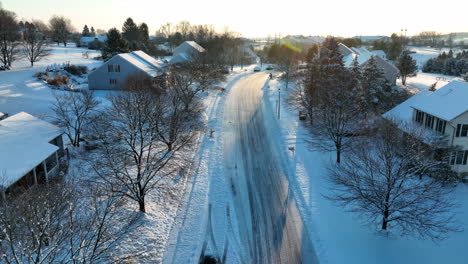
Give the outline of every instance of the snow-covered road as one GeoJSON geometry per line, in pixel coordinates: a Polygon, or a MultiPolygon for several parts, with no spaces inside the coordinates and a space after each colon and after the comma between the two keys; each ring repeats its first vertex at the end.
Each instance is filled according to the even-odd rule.
{"type": "Polygon", "coordinates": [[[318,263],[317,258],[308,234],[305,229],[288,182],[287,171],[281,158],[280,151],[271,134],[270,127],[264,115],[273,114],[265,108],[262,102],[262,89],[268,77],[266,73],[258,73],[246,77],[238,81],[230,91],[225,105],[223,134],[224,142],[223,154],[225,166],[225,173],[226,181],[230,183],[240,232],[241,244],[245,247],[242,251],[246,253],[252,263],[318,263]]]}

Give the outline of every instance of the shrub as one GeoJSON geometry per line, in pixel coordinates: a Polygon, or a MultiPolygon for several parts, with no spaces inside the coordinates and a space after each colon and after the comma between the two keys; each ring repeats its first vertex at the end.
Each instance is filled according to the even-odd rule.
{"type": "Polygon", "coordinates": [[[87,73],[88,69],[86,66],[74,65],[65,65],[64,68],[64,70],[71,74],[76,76],[80,76],[87,73]]]}
{"type": "Polygon", "coordinates": [[[57,75],[56,77],[50,78],[46,80],[47,84],[55,86],[67,85],[70,77],[66,76],[57,75]]]}

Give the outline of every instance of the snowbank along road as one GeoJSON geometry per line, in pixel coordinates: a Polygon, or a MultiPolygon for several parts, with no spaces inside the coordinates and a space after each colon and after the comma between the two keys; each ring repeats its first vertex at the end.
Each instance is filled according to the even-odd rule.
{"type": "Polygon", "coordinates": [[[269,129],[264,114],[274,114],[263,107],[262,100],[262,89],[267,79],[268,75],[264,73],[257,73],[246,77],[238,81],[229,93],[225,106],[224,119],[224,147],[223,151],[225,167],[225,175],[231,187],[240,232],[241,244],[245,247],[243,251],[250,263],[318,263],[317,258],[309,237],[305,229],[289,187],[284,163],[280,158],[280,151],[270,135],[269,129]]]}

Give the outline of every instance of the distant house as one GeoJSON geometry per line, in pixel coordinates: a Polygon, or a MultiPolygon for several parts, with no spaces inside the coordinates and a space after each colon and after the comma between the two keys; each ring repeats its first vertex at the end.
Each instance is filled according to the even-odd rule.
{"type": "Polygon", "coordinates": [[[103,43],[107,40],[107,36],[103,35],[97,35],[99,36],[91,37],[81,37],[79,41],[80,48],[81,47],[89,47],[90,43],[94,42],[95,41],[99,41],[97,42],[103,43]]]}
{"type": "Polygon", "coordinates": [[[185,41],[173,50],[173,54],[171,59],[168,63],[175,64],[186,63],[191,61],[195,59],[198,55],[202,54],[206,50],[194,41],[185,41]]]}
{"type": "Polygon", "coordinates": [[[383,72],[385,77],[389,82],[390,84],[395,85],[397,79],[399,75],[399,71],[393,64],[389,62],[385,59],[380,56],[373,53],[363,47],[355,48],[350,48],[341,43],[340,42],[339,47],[340,52],[343,56],[344,63],[346,67],[350,67],[355,59],[357,59],[358,63],[361,67],[366,65],[372,56],[375,60],[377,65],[383,72]]]}
{"type": "Polygon", "coordinates": [[[48,181],[48,179],[56,175],[58,171],[59,159],[64,153],[62,134],[63,136],[63,131],[59,128],[45,121],[39,119],[25,112],[21,112],[0,121],[0,191],[4,197],[6,193],[12,192],[17,189],[27,188],[34,184],[48,181]]]}
{"type": "Polygon", "coordinates": [[[88,81],[89,89],[94,90],[112,90],[121,89],[129,77],[140,74],[153,78],[157,77],[161,72],[163,67],[163,63],[155,59],[142,51],[136,51],[129,53],[123,53],[113,57],[88,75],[88,81]]]}
{"type": "Polygon", "coordinates": [[[360,39],[363,42],[372,42],[377,40],[381,40],[387,38],[384,36],[353,36],[352,38],[356,39],[360,39]]]}
{"type": "Polygon", "coordinates": [[[389,111],[383,115],[386,119],[401,121],[423,127],[429,132],[438,135],[445,135],[448,140],[449,147],[457,147],[460,149],[451,154],[450,163],[453,170],[463,177],[468,176],[468,82],[457,81],[453,81],[433,92],[427,91],[422,91],[389,111]]]}

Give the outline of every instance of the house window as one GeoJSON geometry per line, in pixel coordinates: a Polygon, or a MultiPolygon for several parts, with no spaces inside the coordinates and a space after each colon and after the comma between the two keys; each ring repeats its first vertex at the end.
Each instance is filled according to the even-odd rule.
{"type": "Polygon", "coordinates": [[[114,72],[120,72],[120,65],[114,65],[114,72]]]}
{"type": "Polygon", "coordinates": [[[415,121],[421,124],[423,123],[424,117],[424,113],[418,110],[416,110],[416,117],[415,121]]]}
{"type": "Polygon", "coordinates": [[[438,118],[436,120],[436,126],[435,130],[443,134],[445,133],[446,123],[447,122],[438,118]]]}
{"type": "Polygon", "coordinates": [[[461,128],[461,132],[460,136],[463,137],[467,137],[468,135],[468,124],[464,124],[464,126],[463,124],[461,128]]]}
{"type": "Polygon", "coordinates": [[[468,124],[458,124],[457,126],[456,133],[456,137],[467,137],[468,135],[468,124]]]}
{"type": "Polygon", "coordinates": [[[116,85],[117,83],[117,79],[109,79],[109,83],[112,85],[116,85]]]}
{"type": "Polygon", "coordinates": [[[432,129],[433,127],[434,121],[434,117],[431,115],[427,114],[426,117],[425,126],[432,129]]]}
{"type": "Polygon", "coordinates": [[[113,66],[115,65],[108,64],[108,72],[114,72],[114,67],[113,66]]]}
{"type": "Polygon", "coordinates": [[[450,163],[452,165],[466,165],[468,160],[468,150],[464,150],[466,151],[457,151],[452,153],[450,163]]]}

